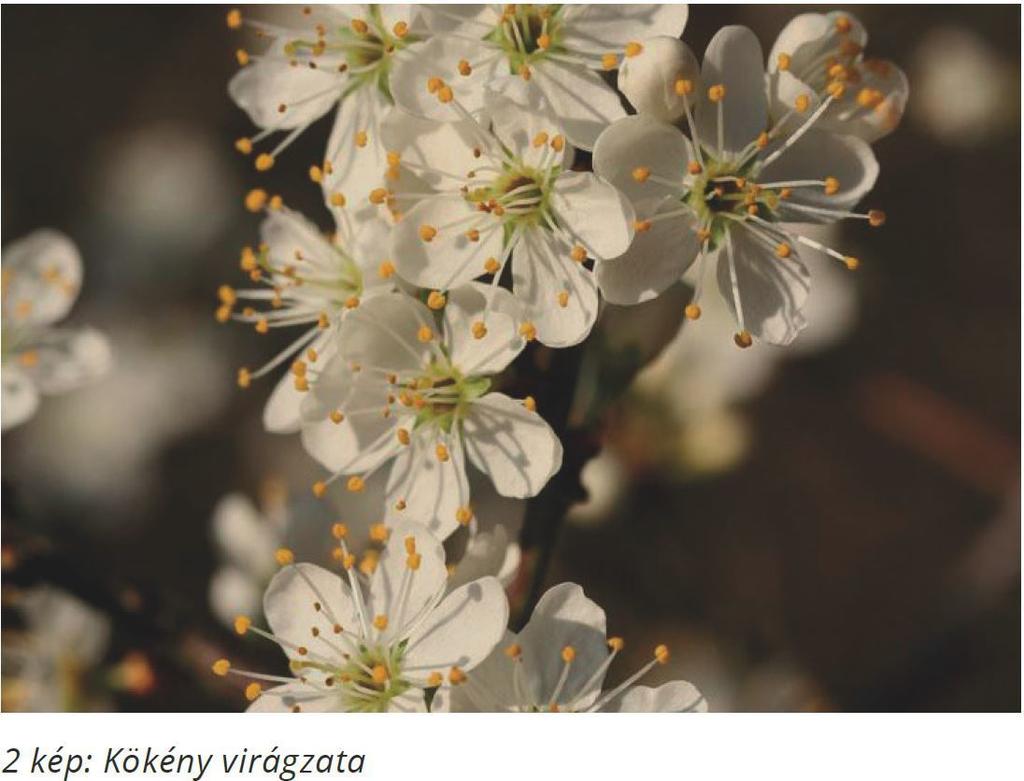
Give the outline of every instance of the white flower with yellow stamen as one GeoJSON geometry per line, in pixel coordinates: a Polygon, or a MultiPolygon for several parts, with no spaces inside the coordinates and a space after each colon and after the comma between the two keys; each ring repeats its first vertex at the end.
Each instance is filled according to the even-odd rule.
{"type": "Polygon", "coordinates": [[[800,14],[790,21],[777,38],[769,56],[768,67],[773,118],[780,119],[789,109],[788,95],[812,93],[821,101],[831,94],[836,98],[819,119],[816,127],[842,134],[851,134],[872,142],[892,132],[901,120],[909,94],[909,84],[903,71],[890,61],[864,58],[863,54],[867,41],[867,31],[856,18],[845,12],[832,12],[825,14],[800,14]]]}
{"type": "Polygon", "coordinates": [[[617,94],[603,79],[600,72],[614,70],[622,60],[639,52],[639,41],[657,33],[680,36],[687,21],[687,5],[567,5],[495,4],[491,5],[432,5],[423,7],[424,21],[435,35],[429,41],[409,47],[417,55],[396,65],[392,87],[396,103],[413,114],[445,121],[463,118],[465,111],[478,117],[485,109],[485,93],[510,76],[528,86],[562,122],[568,139],[579,148],[590,150],[603,127],[625,115],[617,94]],[[429,80],[437,80],[457,101],[441,104],[425,88],[429,80]]]}
{"type": "Polygon", "coordinates": [[[2,281],[2,428],[6,430],[29,419],[38,407],[40,394],[50,395],[64,393],[100,378],[111,366],[111,352],[106,337],[90,328],[73,329],[53,327],[54,323],[66,317],[78,295],[82,277],[82,263],[77,249],[67,237],[55,230],[41,229],[9,245],[3,252],[2,281]]]}
{"type": "Polygon", "coordinates": [[[525,334],[553,347],[579,343],[590,331],[598,313],[598,286],[585,261],[589,256],[599,264],[626,251],[632,236],[633,208],[616,189],[593,173],[570,171],[571,152],[558,121],[538,105],[528,109],[502,95],[489,92],[488,111],[494,130],[488,130],[471,119],[454,126],[447,143],[426,144],[417,134],[417,126],[396,122],[385,125],[385,139],[399,166],[433,183],[434,193],[403,192],[400,181],[381,195],[403,214],[393,233],[393,253],[399,275],[419,286],[444,291],[486,274],[496,283],[510,261],[512,290],[525,309],[525,334]]]}
{"type": "Polygon", "coordinates": [[[256,249],[244,248],[240,265],[261,287],[237,290],[229,286],[220,287],[217,318],[223,322],[232,319],[251,324],[261,335],[276,327],[303,328],[302,335],[257,371],[240,368],[237,382],[244,388],[290,359],[294,360],[270,397],[264,411],[264,426],[272,432],[285,433],[298,431],[300,402],[309,388],[310,368],[325,363],[333,354],[342,335],[345,316],[369,298],[394,289],[393,266],[387,258],[387,227],[378,219],[366,220],[354,227],[343,207],[334,207],[337,229],[332,238],[324,235],[303,216],[279,205],[268,208],[261,229],[262,244],[256,249]]]}
{"type": "Polygon", "coordinates": [[[789,344],[806,324],[802,312],[810,286],[810,276],[796,249],[800,245],[814,249],[854,269],[860,262],[798,232],[792,223],[828,223],[846,218],[863,219],[875,227],[884,223],[884,213],[875,210],[859,213],[852,210],[874,185],[879,167],[868,143],[858,138],[819,131],[813,127],[835,99],[831,94],[822,101],[810,93],[796,95],[787,116],[770,125],[761,50],[755,35],[744,27],[725,27],[709,43],[699,81],[681,75],[674,87],[684,99],[690,139],[675,127],[641,114],[618,121],[602,134],[593,152],[595,170],[622,190],[633,202],[637,215],[637,236],[629,250],[616,260],[598,265],[596,273],[608,300],[628,305],[656,297],[698,261],[696,302],[687,307],[687,317],[697,318],[706,262],[717,263],[717,284],[740,327],[735,339],[739,347],[749,346],[753,337],[775,344],[789,344]]]}
{"type": "Polygon", "coordinates": [[[245,18],[236,10],[227,15],[230,27],[250,26],[271,43],[262,55],[239,50],[238,58],[242,68],[229,85],[229,94],[261,131],[253,137],[239,139],[235,146],[246,155],[252,153],[254,144],[275,133],[286,132],[284,139],[272,150],[255,156],[257,170],[269,169],[277,156],[311,124],[335,108],[338,110],[324,159],[315,161],[309,172],[314,181],[324,182],[328,202],[340,193],[363,204],[367,193],[375,187],[387,160],[379,139],[380,120],[391,106],[390,77],[396,62],[407,55],[407,46],[423,37],[416,21],[416,5],[333,6],[323,5],[278,9],[276,13],[286,17],[280,24],[245,18]]]}
{"type": "Polygon", "coordinates": [[[562,448],[558,438],[537,412],[532,398],[520,401],[490,390],[491,376],[503,370],[522,350],[525,340],[517,333],[518,305],[508,291],[477,283],[455,289],[446,296],[431,296],[430,304],[444,307],[440,316],[414,298],[400,294],[376,297],[349,315],[350,326],[335,358],[322,369],[302,407],[302,440],[307,450],[334,474],[313,488],[322,495],[328,483],[346,475],[349,490],[362,490],[369,475],[393,461],[387,488],[388,513],[419,519],[442,540],[474,518],[465,460],[489,476],[499,494],[518,498],[536,495],[561,465],[562,448]]]}
{"type": "Polygon", "coordinates": [[[442,691],[465,680],[466,674],[484,659],[501,639],[508,617],[508,604],[500,583],[492,577],[483,577],[449,591],[442,545],[420,524],[400,524],[390,529],[390,539],[369,579],[361,575],[355,566],[355,555],[348,552],[343,530],[337,530],[344,577],[311,564],[290,562],[288,551],[280,551],[283,568],[272,580],[264,597],[264,611],[271,633],[254,627],[248,617],[238,616],[234,626],[241,635],[252,631],[277,642],[288,656],[292,677],[235,670],[225,658],[214,663],[213,671],[220,675],[234,673],[252,680],[245,693],[253,703],[248,710],[261,712],[314,711],[412,712],[426,710],[425,689],[437,687],[442,691]],[[281,684],[264,689],[265,682],[281,684]]]}
{"type": "Polygon", "coordinates": [[[606,671],[624,646],[622,638],[606,636],[605,612],[574,583],[563,583],[548,590],[539,601],[527,625],[517,635],[506,631],[503,643],[458,686],[439,691],[435,700],[437,707],[455,712],[584,712],[603,711],[626,712],[699,712],[708,710],[706,700],[691,683],[675,680],[656,688],[635,685],[653,669],[670,661],[669,649],[663,644],[654,649],[652,660],[611,690],[603,690],[606,671]]]}

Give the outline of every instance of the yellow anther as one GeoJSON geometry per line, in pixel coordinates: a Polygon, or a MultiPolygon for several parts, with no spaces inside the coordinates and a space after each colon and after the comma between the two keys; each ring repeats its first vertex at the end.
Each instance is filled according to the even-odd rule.
{"type": "Polygon", "coordinates": [[[790,69],[791,65],[791,56],[786,53],[779,53],[777,60],[777,68],[781,71],[786,71],[790,69]]]}
{"type": "Polygon", "coordinates": [[[237,383],[240,388],[248,388],[251,383],[251,372],[246,368],[239,368],[237,375],[237,383]]]}
{"type": "Polygon", "coordinates": [[[353,18],[350,23],[352,30],[358,34],[365,35],[369,29],[368,24],[364,20],[357,18],[353,18]]]}
{"type": "Polygon", "coordinates": [[[390,533],[388,527],[383,523],[378,523],[370,525],[369,534],[372,541],[379,543],[383,543],[387,541],[390,533]]]}
{"type": "Polygon", "coordinates": [[[221,285],[218,289],[217,294],[219,299],[223,304],[232,305],[236,303],[237,295],[234,289],[228,285],[221,285]]]}
{"type": "Polygon", "coordinates": [[[459,524],[464,526],[469,524],[473,517],[473,512],[471,508],[467,506],[460,506],[456,511],[455,516],[456,520],[459,524]]]}
{"type": "Polygon", "coordinates": [[[230,660],[222,658],[215,661],[212,665],[212,669],[213,673],[219,676],[226,676],[231,667],[230,660]]]}
{"type": "Polygon", "coordinates": [[[827,73],[828,76],[839,81],[846,81],[849,75],[847,69],[840,63],[835,63],[828,68],[827,73]]]}
{"type": "Polygon", "coordinates": [[[236,56],[236,60],[240,66],[244,67],[250,62],[250,58],[248,52],[244,49],[238,49],[235,54],[236,56]]]}
{"type": "Polygon", "coordinates": [[[269,321],[265,318],[260,318],[255,324],[255,328],[256,332],[262,335],[268,333],[269,329],[269,321]]]}
{"type": "Polygon", "coordinates": [[[787,187],[783,187],[779,192],[779,197],[784,200],[789,199],[792,195],[792,189],[787,187]]]}
{"type": "Polygon", "coordinates": [[[283,203],[283,198],[279,195],[273,195],[270,199],[268,203],[268,208],[272,210],[278,210],[282,207],[283,203]]]}
{"type": "Polygon", "coordinates": [[[573,246],[570,252],[570,256],[572,260],[578,263],[581,263],[586,260],[587,252],[585,248],[581,245],[578,244],[573,246]]]}
{"type": "Polygon", "coordinates": [[[265,172],[274,166],[274,160],[273,156],[267,153],[262,153],[255,159],[255,167],[257,171],[265,172]]]}
{"type": "Polygon", "coordinates": [[[684,309],[684,314],[687,319],[692,320],[696,320],[700,318],[702,312],[699,305],[690,303],[684,309]]]}
{"type": "Polygon", "coordinates": [[[427,679],[427,687],[432,688],[440,686],[443,682],[443,675],[439,672],[431,672],[427,679]]]}
{"type": "Polygon", "coordinates": [[[674,90],[677,96],[687,96],[693,93],[694,87],[693,81],[689,79],[679,78],[674,83],[674,90]]]}
{"type": "Polygon", "coordinates": [[[569,300],[569,292],[565,290],[558,292],[556,297],[560,307],[565,308],[567,307],[569,300]]]}
{"type": "Polygon", "coordinates": [[[446,300],[446,296],[438,290],[432,290],[427,297],[427,304],[430,309],[435,310],[440,310],[445,306],[446,300]]]}
{"type": "Polygon", "coordinates": [[[348,536],[348,529],[347,524],[340,522],[332,524],[331,533],[334,538],[340,540],[348,536]]]}
{"type": "Polygon", "coordinates": [[[564,663],[571,663],[576,657],[576,651],[570,644],[562,648],[561,657],[564,663]]]}
{"type": "Polygon", "coordinates": [[[448,676],[449,683],[453,685],[459,685],[463,683],[468,679],[466,675],[458,666],[453,666],[450,670],[448,676]]]}
{"type": "Polygon", "coordinates": [[[549,137],[548,133],[544,131],[541,131],[536,134],[532,140],[532,144],[534,148],[539,148],[543,146],[548,143],[549,137]]]}
{"type": "Polygon", "coordinates": [[[522,655],[522,648],[518,643],[513,643],[505,648],[503,651],[505,655],[514,660],[518,660],[522,655]]]}
{"type": "Polygon", "coordinates": [[[360,130],[355,135],[354,140],[356,147],[362,148],[366,147],[368,143],[368,135],[366,131],[360,130]]]}
{"type": "Polygon", "coordinates": [[[230,319],[232,312],[232,306],[224,304],[218,307],[215,313],[215,319],[220,323],[225,323],[230,319]]]}
{"type": "Polygon", "coordinates": [[[326,493],[327,489],[327,485],[325,481],[317,481],[313,484],[311,489],[315,497],[322,498],[326,493]]]}
{"type": "Polygon", "coordinates": [[[849,271],[854,271],[858,269],[860,265],[860,261],[858,258],[851,256],[847,256],[842,259],[849,271]]]}
{"type": "Polygon", "coordinates": [[[339,410],[335,409],[329,413],[329,418],[333,423],[338,424],[344,421],[345,417],[343,413],[339,410]]]}
{"type": "Polygon", "coordinates": [[[868,219],[870,227],[879,227],[885,224],[886,220],[886,215],[884,211],[873,209],[868,211],[868,219]]]}
{"type": "Polygon", "coordinates": [[[762,132],[758,137],[756,144],[759,149],[763,149],[766,148],[770,141],[770,135],[766,132],[762,132]]]}
{"type": "Polygon", "coordinates": [[[437,95],[439,102],[446,104],[452,102],[454,98],[454,95],[451,87],[446,84],[438,88],[437,95]]]}
{"type": "Polygon", "coordinates": [[[532,71],[528,65],[524,64],[519,67],[518,71],[518,75],[525,81],[529,81],[532,77],[532,71]]]}
{"type": "Polygon", "coordinates": [[[742,349],[749,348],[752,344],[752,337],[748,330],[743,330],[734,334],[734,343],[742,349]]]}
{"type": "Polygon", "coordinates": [[[842,98],[846,90],[846,85],[839,81],[833,81],[827,85],[826,90],[833,98],[837,100],[842,98]]]}
{"type": "Polygon", "coordinates": [[[848,34],[852,28],[852,23],[848,17],[844,16],[838,16],[835,21],[835,29],[841,34],[848,34]]]}
{"type": "Polygon", "coordinates": [[[465,234],[466,238],[473,242],[478,242],[480,237],[480,233],[478,229],[473,228],[466,231],[465,234]]]}
{"type": "Polygon", "coordinates": [[[417,339],[422,343],[426,343],[431,341],[433,337],[433,330],[425,324],[420,326],[417,332],[417,339]]]}
{"type": "Polygon", "coordinates": [[[458,62],[457,68],[460,74],[465,77],[469,76],[472,72],[472,68],[470,64],[467,60],[463,59],[458,62]]]}
{"type": "Polygon", "coordinates": [[[308,379],[303,376],[296,376],[293,383],[295,389],[300,392],[306,392],[309,390],[309,386],[308,379]]]}
{"type": "Polygon", "coordinates": [[[284,566],[294,563],[294,554],[289,548],[280,548],[275,551],[274,557],[276,561],[279,565],[284,566]]]}
{"type": "Polygon", "coordinates": [[[310,362],[316,362],[319,356],[315,348],[309,347],[306,352],[307,358],[310,362]]]}
{"type": "Polygon", "coordinates": [[[636,232],[641,233],[646,232],[650,230],[652,226],[651,220],[647,219],[641,220],[635,220],[633,226],[636,232]]]}
{"type": "Polygon", "coordinates": [[[536,339],[537,333],[535,325],[532,322],[526,321],[521,323],[517,332],[528,342],[536,339]]]}
{"type": "Polygon", "coordinates": [[[436,444],[435,452],[436,458],[441,462],[446,462],[450,460],[450,456],[448,448],[442,443],[436,444]]]}
{"type": "Polygon", "coordinates": [[[411,440],[410,434],[408,430],[404,428],[398,428],[396,431],[396,435],[398,440],[401,444],[406,446],[410,444],[411,440]]]}
{"type": "Polygon", "coordinates": [[[348,309],[353,309],[358,307],[360,303],[360,299],[357,295],[352,295],[345,299],[344,306],[348,309]]]}
{"type": "Polygon", "coordinates": [[[840,183],[837,178],[830,176],[824,180],[824,192],[828,195],[834,195],[840,190],[840,183]]]}
{"type": "Polygon", "coordinates": [[[382,614],[378,614],[373,618],[372,622],[374,627],[381,631],[385,630],[388,625],[388,619],[386,615],[382,614]]]}
{"type": "Polygon", "coordinates": [[[484,271],[490,274],[497,274],[501,266],[497,258],[488,258],[484,262],[484,271]]]}
{"type": "Polygon", "coordinates": [[[365,487],[365,482],[360,476],[351,476],[346,483],[347,490],[351,492],[361,492],[365,487]]]}
{"type": "Polygon", "coordinates": [[[712,103],[717,103],[723,100],[726,94],[726,87],[722,84],[717,84],[712,86],[708,90],[708,98],[712,103]]]}
{"type": "Polygon", "coordinates": [[[378,274],[380,278],[385,279],[392,277],[395,273],[395,266],[389,261],[385,260],[380,263],[378,270],[378,274]]]}
{"type": "Polygon", "coordinates": [[[438,92],[445,84],[441,78],[434,76],[427,79],[427,88],[429,93],[434,94],[438,92]]]}
{"type": "Polygon", "coordinates": [[[235,149],[242,154],[247,155],[251,153],[253,149],[252,140],[246,137],[241,137],[235,141],[235,149]]]}
{"type": "Polygon", "coordinates": [[[546,34],[541,34],[537,39],[537,44],[540,49],[545,50],[549,48],[551,44],[551,40],[550,36],[546,34]]]}
{"type": "Polygon", "coordinates": [[[777,257],[785,259],[790,257],[792,253],[792,247],[787,243],[779,243],[775,249],[775,253],[777,257]]]}
{"type": "Polygon", "coordinates": [[[411,555],[417,552],[415,535],[407,535],[403,540],[403,544],[407,554],[411,555]]]}
{"type": "Polygon", "coordinates": [[[388,672],[384,665],[378,664],[372,668],[371,675],[373,682],[378,685],[384,684],[388,678],[388,672]]]}
{"type": "Polygon", "coordinates": [[[607,53],[602,56],[601,62],[604,70],[614,70],[618,64],[618,58],[616,54],[612,53],[607,53]]]}
{"type": "Polygon", "coordinates": [[[388,191],[384,188],[375,188],[370,191],[368,198],[370,202],[376,205],[380,205],[385,203],[388,197],[388,191]]]}
{"type": "Polygon", "coordinates": [[[702,243],[706,242],[710,239],[712,234],[710,230],[705,228],[701,228],[697,230],[696,234],[698,238],[702,243]]]}
{"type": "Polygon", "coordinates": [[[330,202],[332,206],[339,207],[345,207],[347,200],[343,193],[339,192],[333,192],[330,197],[330,202]]]}
{"type": "Polygon", "coordinates": [[[475,321],[471,327],[471,333],[475,339],[481,339],[485,337],[487,333],[487,329],[485,323],[482,321],[475,321]]]}
{"type": "Polygon", "coordinates": [[[247,193],[244,200],[244,204],[246,209],[251,212],[259,212],[266,204],[268,198],[268,194],[264,189],[258,188],[254,188],[247,193]]]}
{"type": "Polygon", "coordinates": [[[323,179],[323,170],[319,166],[315,165],[311,165],[308,171],[308,175],[311,181],[315,183],[321,183],[323,179]]]}
{"type": "Polygon", "coordinates": [[[432,241],[437,235],[438,231],[436,227],[424,224],[419,227],[419,235],[422,241],[428,242],[432,241]]]}
{"type": "Polygon", "coordinates": [[[863,48],[860,44],[855,41],[847,39],[842,42],[839,47],[839,50],[842,55],[849,57],[853,57],[862,52],[863,48]]]}
{"type": "Polygon", "coordinates": [[[240,615],[235,618],[233,623],[236,633],[240,635],[245,635],[251,625],[251,620],[246,616],[240,615]]]}
{"type": "Polygon", "coordinates": [[[531,396],[526,396],[522,401],[524,408],[531,412],[536,412],[537,407],[535,399],[531,396]]]}
{"type": "Polygon", "coordinates": [[[407,568],[412,571],[417,571],[420,567],[422,559],[421,555],[417,553],[408,554],[406,561],[407,568]]]}
{"type": "Polygon", "coordinates": [[[261,684],[255,682],[251,682],[246,687],[244,693],[247,700],[251,702],[256,700],[261,695],[263,690],[261,684]]]}
{"type": "Polygon", "coordinates": [[[317,324],[319,329],[325,330],[329,327],[330,323],[329,317],[323,312],[319,314],[317,324]]]}
{"type": "Polygon", "coordinates": [[[641,183],[646,182],[650,176],[651,172],[649,167],[643,166],[638,166],[632,170],[632,177],[636,182],[641,183]]]}
{"type": "Polygon", "coordinates": [[[231,29],[238,29],[242,23],[242,13],[237,9],[232,9],[227,13],[226,20],[227,26],[231,29]]]}
{"type": "Polygon", "coordinates": [[[644,48],[642,44],[636,41],[632,41],[627,43],[624,50],[625,56],[630,58],[638,56],[643,52],[644,48]]]}
{"type": "Polygon", "coordinates": [[[552,139],[550,143],[551,148],[558,152],[563,151],[565,144],[565,137],[561,134],[556,134],[552,139]]]}
{"type": "Polygon", "coordinates": [[[656,647],[654,651],[654,658],[661,664],[666,664],[670,658],[670,653],[669,649],[666,645],[662,644],[656,647]]]}
{"type": "Polygon", "coordinates": [[[393,34],[400,39],[405,38],[408,33],[409,28],[408,25],[405,21],[399,21],[394,24],[392,30],[393,34]]]}
{"type": "Polygon", "coordinates": [[[609,647],[613,652],[617,652],[621,651],[624,647],[624,641],[622,637],[615,636],[607,639],[607,643],[609,647]]]}
{"type": "Polygon", "coordinates": [[[864,88],[858,92],[857,99],[858,104],[865,108],[875,108],[883,102],[884,96],[882,92],[876,89],[864,88]]]}
{"type": "Polygon", "coordinates": [[[810,97],[805,94],[801,94],[794,100],[794,107],[797,112],[802,113],[806,112],[810,105],[810,97]]]}
{"type": "Polygon", "coordinates": [[[290,371],[297,376],[305,376],[307,369],[307,365],[301,359],[297,359],[291,364],[290,371]]]}

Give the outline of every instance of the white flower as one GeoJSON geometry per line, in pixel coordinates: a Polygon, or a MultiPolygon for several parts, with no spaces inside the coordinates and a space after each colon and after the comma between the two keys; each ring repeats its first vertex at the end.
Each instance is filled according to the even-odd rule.
{"type": "MultiPolygon", "coordinates": [[[[532,397],[521,401],[490,391],[490,376],[503,370],[523,348],[525,342],[515,331],[517,303],[507,291],[477,283],[457,288],[445,296],[430,296],[431,305],[443,307],[440,328],[432,310],[409,296],[397,294],[376,297],[348,315],[352,324],[336,355],[319,374],[303,406],[303,443],[308,451],[334,473],[327,483],[349,473],[348,489],[362,490],[369,475],[394,460],[387,487],[388,512],[420,519],[442,539],[473,518],[465,466],[466,458],[490,477],[500,495],[520,498],[535,495],[561,466],[562,446],[555,434],[534,409],[532,397]]],[[[327,482],[314,485],[314,493],[323,494],[327,482]]]]}
{"type": "Polygon", "coordinates": [[[798,15],[782,30],[771,51],[768,64],[772,117],[778,121],[790,110],[793,95],[813,93],[819,101],[831,94],[835,98],[818,121],[818,128],[857,136],[871,143],[893,131],[901,120],[909,94],[909,84],[903,71],[890,61],[864,58],[863,54],[867,41],[867,32],[861,23],[849,13],[835,11],[825,14],[808,13],[798,15]]]}
{"type": "MultiPolygon", "coordinates": [[[[253,144],[279,131],[288,133],[272,151],[258,155],[255,162],[258,171],[270,168],[279,154],[312,123],[337,107],[337,113],[323,163],[311,166],[310,177],[324,183],[327,197],[344,194],[363,204],[366,194],[376,185],[386,160],[379,139],[379,122],[392,104],[389,83],[392,70],[413,41],[421,40],[415,5],[322,5],[276,9],[284,18],[280,24],[245,18],[244,22],[271,43],[265,53],[256,55],[240,49],[237,55],[242,68],[229,85],[229,94],[261,130],[255,137],[239,139],[235,146],[244,153],[251,153],[253,144]]],[[[242,14],[235,9],[228,14],[228,24],[235,29],[243,24],[242,14]]]]}
{"type": "MultiPolygon", "coordinates": [[[[265,334],[275,327],[303,327],[301,335],[257,371],[240,368],[237,382],[243,388],[303,351],[278,383],[264,410],[264,426],[271,432],[286,433],[298,431],[300,402],[308,389],[307,366],[330,359],[343,336],[345,316],[369,297],[394,290],[394,267],[387,257],[387,227],[379,219],[368,219],[355,226],[342,205],[333,207],[337,228],[333,237],[325,236],[303,216],[276,203],[268,208],[261,229],[262,244],[256,249],[243,248],[240,267],[263,287],[238,290],[224,284],[218,291],[220,302],[216,317],[222,322],[232,318],[253,325],[258,333],[265,334]],[[251,304],[261,304],[266,308],[258,309],[251,304]]],[[[255,196],[255,205],[261,204],[265,196],[258,189],[255,196]]]]}
{"type": "Polygon", "coordinates": [[[263,609],[272,633],[254,627],[246,616],[237,617],[234,628],[241,634],[252,632],[275,640],[286,653],[293,678],[233,670],[228,660],[217,660],[212,669],[221,676],[232,672],[254,680],[246,689],[251,711],[426,711],[425,688],[440,687],[439,692],[458,682],[491,652],[502,636],[508,616],[508,604],[501,586],[495,578],[483,577],[449,591],[443,547],[421,524],[397,525],[368,582],[359,577],[354,554],[348,553],[343,533],[339,538],[346,579],[314,565],[287,563],[268,586],[263,609]],[[260,681],[282,684],[264,691],[260,681]]]}
{"type": "Polygon", "coordinates": [[[635,685],[654,667],[669,662],[670,654],[666,646],[660,645],[655,649],[651,661],[614,688],[603,692],[604,678],[610,665],[624,646],[623,640],[617,637],[607,638],[605,612],[586,596],[577,584],[563,583],[548,590],[539,601],[528,623],[518,635],[506,632],[504,642],[459,685],[436,693],[435,706],[453,711],[512,712],[562,711],[669,712],[707,711],[706,699],[691,683],[675,680],[656,688],[635,685]]]}
{"type": "Polygon", "coordinates": [[[110,346],[104,336],[90,328],[76,329],[52,328],[53,324],[68,314],[79,292],[82,276],[81,258],[73,243],[61,233],[43,228],[9,245],[3,252],[2,281],[2,428],[6,430],[27,420],[33,415],[39,403],[39,395],[65,393],[96,379],[108,370],[111,364],[110,346]]]}
{"type": "Polygon", "coordinates": [[[673,122],[685,115],[687,106],[686,96],[675,89],[676,82],[681,79],[698,80],[700,67],[690,48],[677,38],[658,36],[643,41],[639,52],[624,61],[618,73],[618,87],[637,112],[665,122],[673,122]]]}
{"type": "Polygon", "coordinates": [[[416,55],[396,65],[392,88],[396,103],[413,114],[443,120],[462,119],[466,113],[477,115],[485,109],[485,92],[510,75],[518,76],[560,120],[571,143],[589,151],[603,127],[625,115],[617,94],[599,74],[617,68],[621,57],[635,55],[639,40],[658,33],[679,36],[687,21],[687,5],[496,5],[435,5],[423,7],[426,24],[436,35],[427,42],[409,48],[416,55]],[[426,87],[431,79],[442,80],[455,99],[442,105],[426,87]]]}
{"type": "MultiPolygon", "coordinates": [[[[811,285],[808,272],[797,252],[796,244],[811,247],[855,269],[860,262],[797,232],[791,223],[827,223],[846,218],[865,219],[874,227],[885,223],[882,211],[853,212],[854,205],[873,187],[879,167],[869,145],[861,139],[811,129],[836,98],[831,93],[822,101],[809,92],[794,95],[789,113],[769,126],[761,48],[754,34],[744,27],[726,27],[713,38],[706,53],[699,83],[682,76],[674,87],[687,101],[686,113],[691,139],[672,126],[640,114],[618,121],[602,134],[594,153],[595,170],[629,195],[636,208],[638,233],[629,250],[616,260],[597,265],[597,275],[608,300],[628,304],[651,299],[681,277],[696,259],[699,263],[696,299],[700,299],[705,263],[716,262],[718,286],[739,325],[736,344],[749,347],[753,336],[773,344],[789,344],[806,324],[802,311],[811,285]]],[[[700,317],[698,304],[687,307],[688,317],[700,317]]]]}
{"type": "Polygon", "coordinates": [[[400,167],[433,184],[434,194],[404,193],[400,180],[379,199],[402,214],[393,234],[393,253],[398,274],[416,285],[444,291],[487,273],[497,280],[510,260],[512,289],[525,308],[524,333],[550,346],[567,346],[580,342],[590,332],[598,312],[598,287],[584,260],[611,258],[625,251],[632,237],[632,207],[615,188],[592,173],[570,171],[571,152],[558,121],[538,105],[529,108],[490,92],[487,106],[494,128],[490,132],[471,119],[450,127],[448,137],[423,144],[417,126],[397,120],[386,124],[384,132],[389,151],[400,160],[400,167]]]}

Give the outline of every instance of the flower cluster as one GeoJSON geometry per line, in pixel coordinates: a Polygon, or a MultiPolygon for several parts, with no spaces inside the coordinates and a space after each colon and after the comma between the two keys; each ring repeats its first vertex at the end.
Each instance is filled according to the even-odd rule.
{"type": "Polygon", "coordinates": [[[247,193],[246,208],[263,215],[260,244],[242,249],[240,264],[252,287],[221,286],[216,317],[248,324],[261,334],[283,327],[295,331],[293,341],[261,368],[238,370],[239,386],[287,366],[264,410],[267,430],[300,434],[305,449],[327,470],[312,492],[322,498],[334,482],[362,495],[371,482],[379,486],[371,556],[356,551],[348,524],[334,523],[336,573],[277,549],[278,572],[267,586],[262,612],[272,631],[259,630],[247,614],[233,621],[239,634],[264,634],[286,650],[292,676],[237,671],[223,658],[213,666],[218,675],[239,672],[251,680],[246,692],[257,710],[703,710],[705,700],[689,683],[677,682],[653,689],[633,685],[670,655],[661,645],[640,672],[605,692],[603,677],[624,642],[605,636],[605,614],[572,583],[548,591],[519,635],[507,632],[508,603],[496,575],[506,565],[506,535],[473,550],[482,521],[470,489],[472,472],[483,473],[500,496],[535,498],[562,466],[563,445],[531,396],[510,396],[507,372],[533,341],[554,349],[586,341],[605,304],[634,305],[650,300],[687,276],[696,291],[679,318],[699,319],[708,266],[737,325],[735,345],[789,344],[803,328],[812,275],[804,256],[810,249],[855,270],[860,260],[814,239],[800,224],[857,220],[880,227],[885,213],[857,207],[879,175],[871,144],[897,126],[907,98],[907,80],[893,63],[865,58],[866,30],[848,13],[800,14],[784,29],[766,62],[759,40],[744,27],[726,27],[713,37],[701,64],[682,40],[688,9],[680,5],[373,5],[276,9],[273,18],[251,19],[231,10],[227,25],[254,31],[257,48],[236,50],[240,68],[228,91],[260,131],[235,143],[265,173],[299,134],[328,112],[335,116],[327,148],[307,169],[334,221],[330,235],[259,187],[247,193]],[[462,563],[450,574],[444,547],[461,528],[471,539],[462,563]]]}

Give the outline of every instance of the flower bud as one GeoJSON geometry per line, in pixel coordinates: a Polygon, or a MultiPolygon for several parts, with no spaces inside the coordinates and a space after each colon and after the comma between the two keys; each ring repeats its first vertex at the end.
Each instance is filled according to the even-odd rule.
{"type": "Polygon", "coordinates": [[[659,36],[644,41],[642,51],[635,56],[625,58],[619,70],[618,87],[638,112],[662,121],[673,122],[685,114],[685,100],[693,101],[695,95],[699,93],[699,65],[690,48],[680,40],[664,36],[659,36]],[[688,94],[680,94],[675,85],[682,80],[692,83],[694,90],[688,94]]]}

